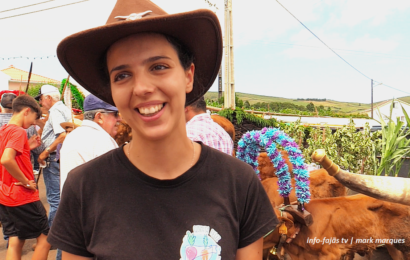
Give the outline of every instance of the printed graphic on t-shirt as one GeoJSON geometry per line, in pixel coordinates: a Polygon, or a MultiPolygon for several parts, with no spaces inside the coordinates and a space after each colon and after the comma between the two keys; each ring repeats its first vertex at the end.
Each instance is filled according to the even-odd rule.
{"type": "Polygon", "coordinates": [[[213,229],[210,230],[210,226],[194,225],[192,233],[188,230],[182,240],[182,243],[180,251],[181,258],[180,260],[220,260],[221,247],[217,244],[221,237],[218,232],[213,229]]]}

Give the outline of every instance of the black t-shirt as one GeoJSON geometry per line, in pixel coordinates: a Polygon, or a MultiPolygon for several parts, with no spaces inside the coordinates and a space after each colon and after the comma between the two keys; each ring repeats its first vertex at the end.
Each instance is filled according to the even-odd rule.
{"type": "Polygon", "coordinates": [[[202,144],[201,156],[194,166],[182,175],[172,180],[160,180],[150,177],[139,170],[128,160],[121,147],[111,151],[71,171],[64,186],[62,197],[48,240],[52,245],[72,254],[99,259],[173,259],[178,260],[207,259],[211,260],[220,259],[227,260],[234,259],[238,248],[244,247],[258,240],[275,227],[278,222],[264,189],[252,168],[244,162],[202,144]]]}

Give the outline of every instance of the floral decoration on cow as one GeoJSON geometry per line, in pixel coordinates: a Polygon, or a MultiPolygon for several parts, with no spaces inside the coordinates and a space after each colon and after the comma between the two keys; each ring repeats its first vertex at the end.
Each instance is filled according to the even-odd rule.
{"type": "Polygon", "coordinates": [[[279,191],[279,194],[283,197],[288,197],[292,188],[291,185],[291,178],[288,167],[282,157],[280,152],[277,148],[276,144],[280,144],[288,153],[290,162],[292,163],[294,176],[296,181],[296,193],[299,203],[303,204],[310,202],[309,178],[309,174],[306,167],[302,153],[295,141],[282,131],[276,128],[264,128],[260,131],[251,131],[244,134],[238,144],[237,158],[251,165],[257,174],[260,172],[257,170],[258,164],[257,158],[259,154],[261,146],[265,148],[269,157],[277,171],[279,191]]]}

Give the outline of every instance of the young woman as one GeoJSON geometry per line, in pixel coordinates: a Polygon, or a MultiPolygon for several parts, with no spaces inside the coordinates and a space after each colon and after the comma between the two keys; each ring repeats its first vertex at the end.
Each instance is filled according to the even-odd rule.
{"type": "Polygon", "coordinates": [[[124,1],[117,2],[107,25],[76,34],[67,38],[59,45],[58,52],[60,60],[71,76],[90,91],[102,99],[115,105],[133,130],[133,139],[130,143],[89,162],[69,172],[58,212],[49,237],[50,243],[63,250],[63,259],[238,259],[262,259],[262,237],[278,224],[265,192],[251,167],[238,160],[202,144],[190,141],[186,134],[184,107],[202,96],[212,84],[219,69],[222,53],[220,26],[216,16],[208,10],[200,10],[181,14],[169,15],[149,1],[124,1]],[[113,22],[114,18],[141,17],[136,20],[113,22]]]}

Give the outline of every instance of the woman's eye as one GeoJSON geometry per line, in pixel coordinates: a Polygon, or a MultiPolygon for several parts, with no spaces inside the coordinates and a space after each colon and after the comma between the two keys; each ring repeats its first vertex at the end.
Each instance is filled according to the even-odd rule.
{"type": "Polygon", "coordinates": [[[152,70],[163,70],[169,68],[167,66],[160,64],[156,65],[155,64],[152,68],[152,70]]]}
{"type": "Polygon", "coordinates": [[[124,79],[128,77],[129,77],[129,75],[125,73],[121,73],[117,74],[114,78],[114,82],[116,82],[124,79]]]}

